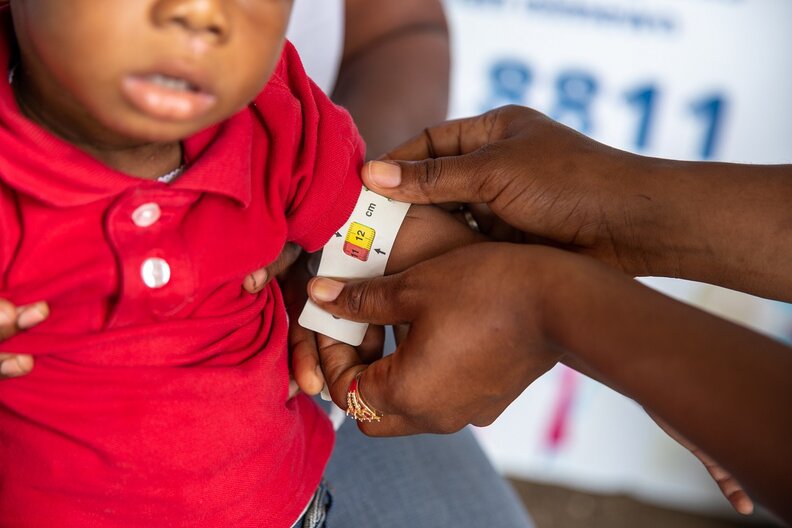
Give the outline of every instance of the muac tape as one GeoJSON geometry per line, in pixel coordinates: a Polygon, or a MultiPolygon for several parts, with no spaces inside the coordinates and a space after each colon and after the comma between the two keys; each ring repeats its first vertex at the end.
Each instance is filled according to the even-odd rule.
{"type": "MultiPolygon", "coordinates": [[[[346,224],[338,231],[324,247],[317,275],[341,280],[373,278],[384,274],[390,252],[410,204],[391,200],[375,193],[364,187],[353,212],[346,224]]],[[[361,344],[369,324],[339,319],[322,310],[309,299],[298,321],[303,327],[355,346],[361,344]]]]}

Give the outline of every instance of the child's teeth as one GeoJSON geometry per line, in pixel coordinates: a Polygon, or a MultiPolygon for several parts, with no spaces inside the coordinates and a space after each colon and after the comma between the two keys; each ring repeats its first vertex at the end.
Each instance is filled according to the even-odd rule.
{"type": "Polygon", "coordinates": [[[169,89],[182,91],[186,91],[190,89],[190,85],[186,80],[178,79],[158,74],[156,74],[151,76],[151,81],[159,85],[169,89]]]}

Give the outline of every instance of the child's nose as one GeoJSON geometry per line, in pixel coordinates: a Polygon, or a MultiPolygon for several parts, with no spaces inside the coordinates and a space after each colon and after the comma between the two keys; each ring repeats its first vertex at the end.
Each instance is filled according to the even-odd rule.
{"type": "Polygon", "coordinates": [[[199,34],[204,38],[209,38],[216,42],[222,42],[227,38],[230,27],[228,15],[224,6],[224,0],[158,0],[155,4],[153,11],[153,20],[157,26],[164,27],[171,25],[176,25],[188,31],[199,34]]]}

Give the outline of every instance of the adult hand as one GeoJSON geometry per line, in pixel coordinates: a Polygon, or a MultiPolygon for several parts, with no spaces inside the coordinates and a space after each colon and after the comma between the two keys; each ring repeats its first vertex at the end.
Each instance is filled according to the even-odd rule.
{"type": "Polygon", "coordinates": [[[751,515],[754,510],[754,504],[743,487],[733,476],[706,453],[690,442],[664,421],[648,411],[649,416],[673,439],[688,450],[699,459],[718,486],[735,511],[743,515],[751,515]]]}
{"type": "Polygon", "coordinates": [[[352,379],[361,372],[361,391],[366,401],[385,415],[381,423],[361,424],[361,429],[371,436],[389,436],[431,432],[447,433],[456,431],[468,424],[486,425],[492,422],[532,381],[552,367],[562,354],[546,341],[543,331],[543,295],[548,283],[561,263],[580,258],[550,248],[505,244],[482,243],[455,250],[417,265],[399,274],[364,282],[341,283],[323,278],[314,279],[310,285],[311,298],[323,308],[340,317],[377,323],[411,323],[410,331],[395,353],[366,366],[352,347],[320,336],[320,352],[323,370],[334,402],[345,409],[347,390],[352,379]]]}
{"type": "MultiPolygon", "coordinates": [[[[636,274],[643,271],[642,249],[630,232],[647,207],[646,198],[640,196],[641,179],[632,176],[640,173],[645,159],[601,144],[533,110],[510,105],[476,117],[454,121],[428,128],[423,133],[387,154],[386,161],[368,163],[362,174],[364,181],[372,190],[396,199],[413,203],[447,203],[486,204],[498,217],[519,230],[531,241],[537,239],[593,256],[630,273],[636,274]]],[[[485,220],[479,222],[491,236],[497,236],[485,220]]]]}
{"type": "Polygon", "coordinates": [[[767,226],[786,226],[792,219],[788,204],[792,186],[792,165],[756,165],[666,160],[635,155],[603,145],[528,108],[509,106],[478,116],[435,126],[386,155],[387,163],[373,161],[363,169],[364,182],[373,190],[386,196],[413,203],[485,203],[496,215],[521,232],[526,241],[541,241],[592,256],[633,276],[671,276],[706,282],[774,299],[792,302],[792,275],[787,272],[792,252],[792,231],[767,226]]]}
{"type": "MultiPolygon", "coordinates": [[[[410,332],[394,354],[367,366],[352,347],[319,335],[321,362],[334,401],[342,408],[346,407],[346,392],[352,379],[360,373],[360,391],[367,403],[385,414],[380,423],[360,423],[361,431],[372,436],[454,432],[468,424],[489,425],[527,386],[561,359],[585,371],[592,370],[550,339],[547,306],[554,303],[549,297],[559,292],[559,284],[574,273],[585,277],[598,268],[592,261],[556,249],[523,245],[484,243],[460,249],[422,263],[399,274],[371,280],[341,283],[320,277],[310,283],[311,298],[330,313],[348,319],[384,323],[410,323],[410,332]]],[[[754,508],[744,489],[730,473],[655,415],[650,413],[669,435],[698,456],[735,510],[746,515],[754,508]]]]}
{"type": "MultiPolygon", "coordinates": [[[[0,342],[11,337],[20,331],[32,328],[47,318],[49,314],[49,306],[44,302],[39,302],[23,306],[16,306],[4,299],[0,299],[0,342]]],[[[20,354],[9,354],[0,352],[0,380],[15,377],[26,375],[32,370],[34,362],[32,355],[20,354]]]]}
{"type": "MultiPolygon", "coordinates": [[[[299,390],[313,396],[319,394],[325,385],[325,379],[321,368],[316,333],[301,326],[298,322],[299,317],[308,298],[306,286],[318,267],[319,254],[307,254],[303,253],[292,267],[282,274],[279,278],[289,319],[289,341],[290,362],[292,377],[289,394],[292,398],[299,390]]],[[[370,325],[362,343],[358,348],[362,361],[371,362],[382,356],[384,341],[384,326],[370,325]]]]}

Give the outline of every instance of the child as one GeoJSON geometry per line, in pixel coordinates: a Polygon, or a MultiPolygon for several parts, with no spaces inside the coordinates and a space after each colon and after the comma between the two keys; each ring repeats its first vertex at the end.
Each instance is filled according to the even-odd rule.
{"type": "MultiPolygon", "coordinates": [[[[288,240],[312,251],[320,248],[346,220],[357,200],[363,147],[347,114],[334,106],[306,79],[293,48],[282,40],[291,4],[290,0],[13,0],[1,10],[0,68],[8,70],[8,83],[0,83],[0,297],[20,306],[39,300],[49,301],[50,319],[3,343],[3,353],[31,353],[38,358],[33,374],[0,383],[0,526],[293,526],[316,491],[332,446],[332,430],[326,418],[304,394],[288,400],[287,321],[280,292],[274,281],[258,295],[248,295],[239,288],[245,274],[273,261],[288,240]]],[[[427,257],[439,250],[410,243],[409,261],[427,257]]],[[[431,220],[449,248],[451,224],[431,220]]]]}

